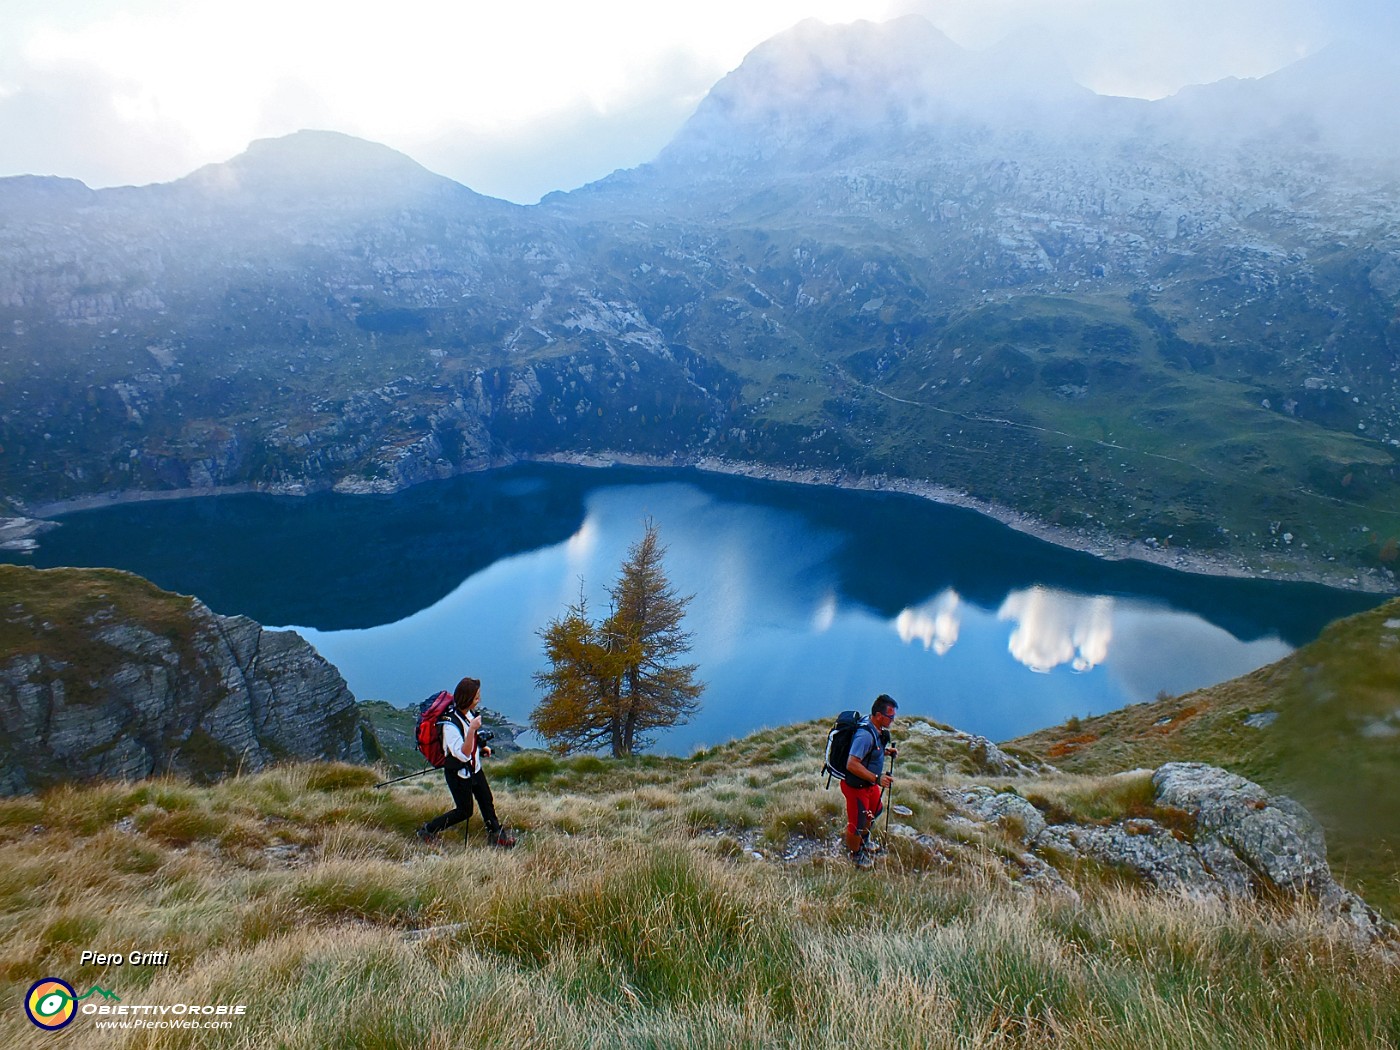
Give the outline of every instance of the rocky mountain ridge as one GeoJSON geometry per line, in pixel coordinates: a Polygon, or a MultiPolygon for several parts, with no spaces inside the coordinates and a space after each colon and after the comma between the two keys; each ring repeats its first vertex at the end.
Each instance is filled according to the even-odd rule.
{"type": "Polygon", "coordinates": [[[528,209],[480,197],[389,150],[325,132],[272,141],[171,185],[96,192],[63,180],[0,180],[0,488],[14,509],[103,492],[248,486],[269,491],[380,491],[541,454],[611,454],[687,463],[703,457],[852,476],[879,475],[946,486],[1060,527],[1185,548],[1258,572],[1298,570],[1393,588],[1400,426],[1400,198],[1385,138],[1325,135],[1339,103],[1359,90],[1346,63],[1323,55],[1256,83],[1213,85],[1156,103],[1093,96],[1019,45],[979,56],[964,52],[919,19],[880,26],[801,26],[761,47],[719,84],[657,161],[528,209]]]}
{"type": "Polygon", "coordinates": [[[31,792],[63,782],[99,779],[136,779],[173,773],[201,781],[257,770],[279,760],[324,759],[362,762],[378,757],[378,747],[341,675],[293,631],[269,632],[244,616],[219,617],[196,599],[168,594],[135,576],[113,570],[37,570],[0,565],[0,638],[4,661],[0,673],[0,794],[31,792]]]}

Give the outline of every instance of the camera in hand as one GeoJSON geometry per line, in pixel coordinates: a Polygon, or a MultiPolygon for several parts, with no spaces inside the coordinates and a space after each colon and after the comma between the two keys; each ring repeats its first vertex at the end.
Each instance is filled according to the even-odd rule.
{"type": "Polygon", "coordinates": [[[485,728],[479,728],[476,734],[477,741],[482,744],[487,744],[494,739],[495,734],[492,730],[485,728]]]}

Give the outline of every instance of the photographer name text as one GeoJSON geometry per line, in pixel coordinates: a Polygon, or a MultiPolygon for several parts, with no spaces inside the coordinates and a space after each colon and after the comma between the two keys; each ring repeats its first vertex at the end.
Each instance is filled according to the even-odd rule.
{"type": "Polygon", "coordinates": [[[80,965],[109,966],[166,966],[169,961],[169,951],[134,951],[127,953],[105,953],[86,950],[81,953],[80,965]]]}

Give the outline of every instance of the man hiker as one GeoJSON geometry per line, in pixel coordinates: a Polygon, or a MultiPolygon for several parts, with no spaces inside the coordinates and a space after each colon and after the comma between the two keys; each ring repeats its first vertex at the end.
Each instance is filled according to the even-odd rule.
{"type": "Polygon", "coordinates": [[[490,846],[509,848],[515,845],[515,838],[502,828],[495,811],[493,797],[481,762],[483,755],[490,756],[491,750],[478,738],[482,720],[476,710],[481,700],[481,682],[468,676],[459,682],[454,692],[453,704],[447,709],[439,723],[442,735],[445,777],[455,808],[437,817],[416,830],[417,837],[426,843],[435,843],[440,832],[459,823],[468,822],[473,810],[473,800],[479,805],[490,846]]]}
{"type": "Polygon", "coordinates": [[[853,862],[860,868],[872,867],[874,854],[882,851],[882,846],[870,839],[870,828],[883,809],[883,790],[891,785],[892,777],[884,772],[885,756],[896,754],[896,749],[890,746],[889,730],[895,718],[897,704],[888,694],[880,694],[873,703],[869,720],[861,723],[853,734],[841,788],[846,804],[848,818],[844,840],[853,862]]]}

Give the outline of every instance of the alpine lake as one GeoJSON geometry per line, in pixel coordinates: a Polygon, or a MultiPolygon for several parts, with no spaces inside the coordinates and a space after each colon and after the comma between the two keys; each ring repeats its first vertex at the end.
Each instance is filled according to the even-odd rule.
{"type": "Polygon", "coordinates": [[[412,706],[467,674],[482,679],[485,705],[524,725],[539,696],[532,676],[545,666],[539,630],[584,594],[595,618],[608,613],[608,589],[649,517],[658,524],[668,573],[678,592],[694,596],[685,621],[705,692],[692,722],[656,736],[651,750],[681,755],[768,727],[864,708],[882,691],[898,699],[901,719],[919,715],[1000,741],[1051,724],[1223,681],[1277,660],[1312,639],[1332,620],[1379,604],[1380,598],[1307,584],[1194,575],[1136,561],[1110,561],[1042,542],[974,512],[905,495],[815,487],[674,469],[527,464],[418,486],[392,495],[222,496],[121,504],[66,514],[32,554],[8,554],[3,560],[39,566],[110,566],[133,571],[172,591],[196,595],[215,611],[296,629],[342,672],[356,698],[412,706]]]}

